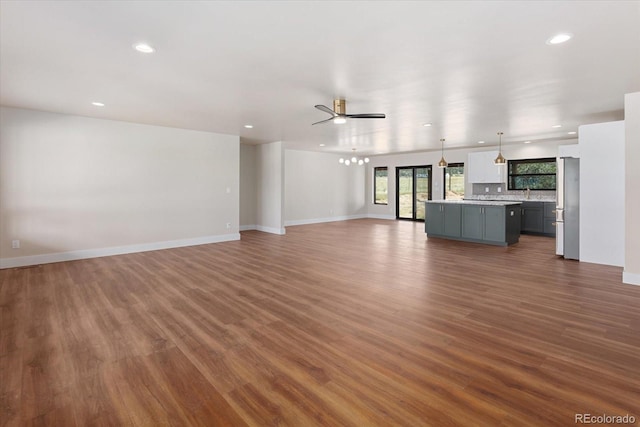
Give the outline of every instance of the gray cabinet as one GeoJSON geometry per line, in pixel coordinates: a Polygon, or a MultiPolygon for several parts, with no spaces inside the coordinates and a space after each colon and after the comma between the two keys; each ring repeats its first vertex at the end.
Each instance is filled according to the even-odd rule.
{"type": "Polygon", "coordinates": [[[555,218],[544,218],[543,233],[544,235],[549,236],[551,237],[556,235],[556,225],[555,218]]]}
{"type": "Polygon", "coordinates": [[[544,202],[543,205],[544,205],[543,210],[544,208],[544,217],[547,218],[554,218],[555,220],[556,207],[556,203],[554,202],[544,202]]]}
{"type": "Polygon", "coordinates": [[[425,210],[425,230],[428,235],[444,235],[444,219],[443,204],[426,203],[425,210]]]}
{"type": "Polygon", "coordinates": [[[523,202],[521,208],[522,221],[521,222],[521,233],[526,233],[539,234],[543,233],[544,228],[543,202],[523,202]]]}
{"type": "Polygon", "coordinates": [[[464,238],[480,240],[483,238],[484,233],[483,228],[484,230],[483,206],[471,205],[462,207],[462,232],[461,234],[464,238]]]}
{"type": "Polygon", "coordinates": [[[533,234],[549,236],[555,236],[555,202],[531,202],[527,201],[522,203],[521,216],[521,233],[526,234],[533,234]]]}
{"type": "Polygon", "coordinates": [[[484,216],[484,235],[483,239],[491,241],[500,242],[505,240],[506,229],[505,224],[505,215],[506,211],[504,207],[485,207],[483,212],[484,216]]]}
{"type": "Polygon", "coordinates": [[[455,205],[449,204],[443,204],[444,214],[444,234],[447,236],[459,237],[461,234],[461,206],[456,204],[455,205]]]}
{"type": "Polygon", "coordinates": [[[543,231],[544,235],[555,237],[556,235],[556,202],[544,202],[544,217],[543,222],[544,220],[543,231]]]}
{"type": "Polygon", "coordinates": [[[459,204],[437,203],[426,203],[426,209],[425,230],[428,235],[454,237],[460,237],[461,233],[461,207],[459,204]]]}
{"type": "Polygon", "coordinates": [[[494,242],[500,242],[505,241],[506,230],[505,223],[505,207],[489,206],[462,206],[462,236],[469,239],[482,240],[494,242]]]}
{"type": "Polygon", "coordinates": [[[504,246],[518,242],[520,234],[520,223],[521,217],[519,204],[501,205],[482,204],[448,203],[426,202],[426,208],[425,231],[429,237],[436,237],[490,244],[504,246]]]}

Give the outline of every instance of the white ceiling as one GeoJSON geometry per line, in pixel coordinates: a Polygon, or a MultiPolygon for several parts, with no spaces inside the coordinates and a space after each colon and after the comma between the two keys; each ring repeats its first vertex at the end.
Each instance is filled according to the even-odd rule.
{"type": "Polygon", "coordinates": [[[504,143],[565,138],[581,124],[623,119],[624,94],[640,90],[640,1],[361,2],[241,1],[230,2],[128,1],[1,1],[0,17],[0,101],[2,105],[239,135],[245,143],[284,141],[288,148],[346,153],[355,147],[363,154],[439,149],[439,138],[446,138],[446,147],[476,146],[479,139],[495,145],[498,131],[504,131],[504,143]],[[344,125],[310,125],[329,116],[313,108],[316,103],[332,107],[333,98],[347,99],[347,113],[386,112],[386,120],[352,120],[344,125]],[[571,32],[575,38],[561,45],[546,45],[546,39],[559,32],[571,32]],[[131,45],[142,40],[158,50],[149,56],[134,51],[131,45]],[[91,101],[105,102],[105,108],[92,107],[91,101]]]}

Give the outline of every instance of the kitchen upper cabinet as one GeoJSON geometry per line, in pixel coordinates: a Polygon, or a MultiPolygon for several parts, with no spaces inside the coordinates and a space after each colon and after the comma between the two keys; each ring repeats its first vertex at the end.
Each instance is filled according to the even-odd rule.
{"type": "Polygon", "coordinates": [[[500,166],[494,165],[494,160],[498,155],[498,151],[486,151],[482,152],[473,152],[468,154],[468,160],[465,172],[469,183],[506,183],[507,170],[507,165],[500,166]]]}

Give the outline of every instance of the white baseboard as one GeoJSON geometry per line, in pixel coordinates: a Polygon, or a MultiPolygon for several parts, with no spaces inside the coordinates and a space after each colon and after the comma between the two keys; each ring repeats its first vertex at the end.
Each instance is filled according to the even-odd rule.
{"type": "Polygon", "coordinates": [[[280,229],[272,227],[267,227],[259,225],[256,225],[256,230],[273,234],[281,235],[285,235],[286,231],[284,227],[280,228],[280,229]]]}
{"type": "MultiPolygon", "coordinates": [[[[332,222],[349,220],[370,218],[374,219],[395,220],[395,216],[391,215],[361,214],[356,215],[340,216],[299,220],[289,220],[285,221],[285,227],[291,226],[315,224],[320,223],[332,222]]],[[[286,234],[285,228],[279,229],[271,227],[267,227],[258,225],[241,225],[239,228],[240,231],[255,230],[282,235],[286,234]]]]}
{"type": "Polygon", "coordinates": [[[366,218],[366,215],[351,215],[349,216],[340,216],[320,218],[309,219],[299,220],[291,220],[285,221],[285,226],[292,226],[313,224],[331,222],[366,218]]]}
{"type": "Polygon", "coordinates": [[[266,227],[258,225],[242,225],[239,227],[239,231],[246,231],[255,230],[268,233],[282,235],[286,234],[286,232],[285,228],[279,229],[271,227],[266,227]]]}
{"type": "Polygon", "coordinates": [[[285,226],[292,226],[313,224],[331,222],[350,220],[357,219],[364,219],[368,218],[375,219],[394,220],[397,218],[392,215],[364,214],[357,214],[359,215],[340,216],[320,218],[309,219],[301,220],[291,220],[285,221],[285,226]]]}
{"type": "Polygon", "coordinates": [[[240,240],[240,233],[219,235],[159,242],[113,247],[63,252],[20,257],[8,258],[0,258],[0,269],[52,263],[108,256],[150,251],[223,242],[230,241],[240,240]]]}
{"type": "Polygon", "coordinates": [[[623,283],[627,284],[636,285],[640,285],[640,274],[636,273],[632,273],[623,271],[623,275],[622,279],[623,283]]]}
{"type": "Polygon", "coordinates": [[[377,219],[392,220],[396,220],[396,219],[395,215],[385,215],[373,214],[369,214],[368,213],[367,218],[377,219]]]}

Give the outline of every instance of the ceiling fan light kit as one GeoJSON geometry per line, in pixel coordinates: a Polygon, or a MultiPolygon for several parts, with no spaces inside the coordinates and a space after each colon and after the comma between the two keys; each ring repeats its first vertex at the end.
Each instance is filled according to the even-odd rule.
{"type": "Polygon", "coordinates": [[[382,119],[386,118],[386,115],[382,113],[373,113],[351,114],[346,114],[346,101],[342,99],[335,99],[333,102],[333,110],[326,106],[322,105],[315,105],[315,108],[327,113],[333,117],[312,124],[315,125],[325,123],[331,121],[335,124],[343,124],[347,122],[347,119],[360,118],[367,118],[382,119]]]}
{"type": "MultiPolygon", "coordinates": [[[[348,118],[376,118],[381,119],[386,118],[386,114],[380,113],[346,114],[346,101],[343,99],[335,99],[333,102],[333,110],[326,106],[322,105],[315,105],[315,108],[331,115],[330,118],[312,124],[315,125],[325,123],[331,121],[335,124],[342,124],[346,123],[348,118]]],[[[356,148],[352,148],[353,154],[351,158],[340,158],[338,163],[348,166],[352,164],[363,165],[370,162],[369,157],[359,158],[355,155],[356,148]]]]}

